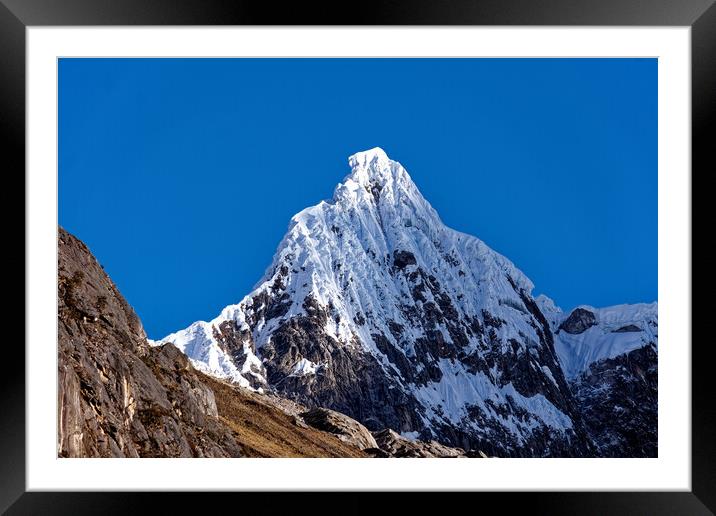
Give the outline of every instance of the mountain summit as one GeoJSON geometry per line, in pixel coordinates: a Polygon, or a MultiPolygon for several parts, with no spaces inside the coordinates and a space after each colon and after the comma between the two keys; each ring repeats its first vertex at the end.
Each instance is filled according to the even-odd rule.
{"type": "Polygon", "coordinates": [[[263,278],[240,303],[228,306],[214,320],[194,324],[159,341],[174,344],[187,354],[198,369],[255,390],[274,391],[309,406],[324,406],[349,415],[373,430],[393,428],[406,437],[437,440],[445,444],[506,456],[589,456],[594,449],[567,383],[555,347],[553,328],[532,296],[533,283],[507,259],[476,238],[446,227],[400,163],[389,159],[382,149],[376,148],[349,157],[351,171],[336,188],[332,199],[295,214],[263,278]]]}

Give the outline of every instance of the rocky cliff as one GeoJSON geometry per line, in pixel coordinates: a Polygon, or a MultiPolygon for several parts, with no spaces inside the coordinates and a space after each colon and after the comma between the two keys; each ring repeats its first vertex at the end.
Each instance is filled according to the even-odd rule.
{"type": "Polygon", "coordinates": [[[141,322],[84,244],[60,228],[58,242],[58,339],[59,343],[58,382],[58,455],[62,457],[127,457],[150,456],[174,457],[209,456],[230,457],[241,456],[241,448],[231,432],[218,422],[216,404],[213,392],[201,382],[187,358],[171,345],[149,348],[141,322]]]}

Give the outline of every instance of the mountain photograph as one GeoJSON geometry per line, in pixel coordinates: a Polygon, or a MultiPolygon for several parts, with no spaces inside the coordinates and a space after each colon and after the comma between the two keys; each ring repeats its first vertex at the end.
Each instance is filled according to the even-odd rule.
{"type": "Polygon", "coordinates": [[[658,457],[658,306],[656,292],[655,64],[649,59],[202,60],[64,59],[60,61],[57,450],[59,458],[87,457],[580,458],[658,457]]]}

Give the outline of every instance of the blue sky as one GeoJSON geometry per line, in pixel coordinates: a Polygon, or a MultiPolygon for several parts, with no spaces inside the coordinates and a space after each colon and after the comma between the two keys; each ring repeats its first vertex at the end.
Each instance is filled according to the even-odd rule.
{"type": "Polygon", "coordinates": [[[535,282],[535,293],[546,293],[566,310],[583,303],[597,306],[657,300],[657,60],[648,59],[61,59],[59,65],[59,223],[86,243],[142,318],[149,337],[158,338],[198,320],[213,318],[225,305],[239,301],[262,276],[293,214],[332,195],[333,188],[349,171],[346,158],[352,153],[378,146],[404,165],[420,189],[449,226],[478,237],[511,260],[535,282]]]}

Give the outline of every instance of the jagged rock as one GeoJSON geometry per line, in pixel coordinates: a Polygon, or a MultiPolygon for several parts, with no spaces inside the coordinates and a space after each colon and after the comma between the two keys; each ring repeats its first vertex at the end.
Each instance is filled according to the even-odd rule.
{"type": "Polygon", "coordinates": [[[643,347],[615,357],[598,361],[592,364],[572,382],[571,386],[591,437],[596,444],[599,457],[657,457],[658,449],[658,388],[657,355],[655,345],[649,344],[643,347]]]}
{"type": "Polygon", "coordinates": [[[594,314],[588,310],[581,308],[575,308],[569,316],[559,327],[558,330],[564,331],[570,334],[578,334],[582,333],[589,328],[597,324],[596,318],[594,314]]]}
{"type": "Polygon", "coordinates": [[[321,408],[316,408],[301,414],[302,419],[307,424],[322,431],[329,432],[335,435],[343,441],[351,444],[363,450],[373,448],[378,448],[376,441],[367,428],[351,418],[332,410],[321,408]]]}
{"type": "Polygon", "coordinates": [[[372,434],[381,450],[391,457],[401,458],[404,457],[444,457],[454,458],[466,456],[465,451],[459,448],[454,448],[448,447],[434,441],[427,441],[427,442],[411,440],[403,437],[390,429],[386,429],[372,434]]]}

